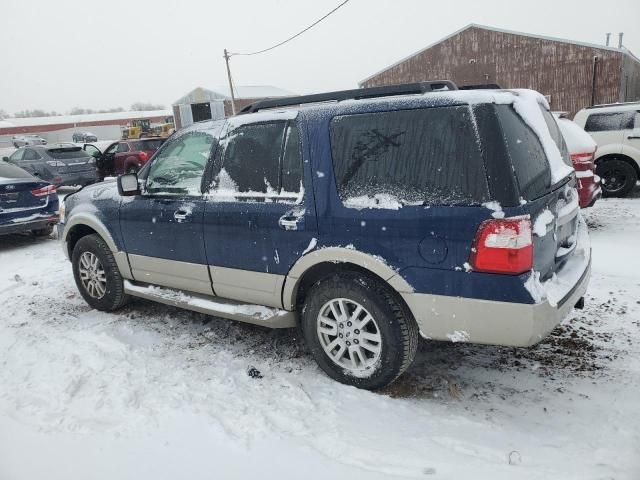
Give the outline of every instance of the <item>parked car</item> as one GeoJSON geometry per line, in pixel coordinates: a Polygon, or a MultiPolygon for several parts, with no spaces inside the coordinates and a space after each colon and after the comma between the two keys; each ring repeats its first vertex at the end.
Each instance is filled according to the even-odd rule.
{"type": "Polygon", "coordinates": [[[102,153],[99,147],[95,145],[87,144],[83,147],[85,151],[91,155],[96,159],[99,177],[101,180],[106,177],[118,175],[124,173],[134,173],[139,171],[165,141],[165,139],[159,138],[145,138],[147,139],[129,140],[123,140],[111,143],[102,153]]]}
{"type": "Polygon", "coordinates": [[[54,224],[58,222],[58,208],[59,204],[55,186],[40,179],[34,177],[26,171],[14,165],[0,160],[0,235],[27,232],[31,232],[37,236],[47,236],[52,233],[54,224]]]}
{"type": "Polygon", "coordinates": [[[640,176],[640,102],[591,106],[579,111],[574,118],[574,122],[590,134],[599,146],[595,156],[596,174],[602,178],[602,187],[604,196],[624,197],[632,191],[640,176]]]}
{"type": "Polygon", "coordinates": [[[36,145],[45,145],[48,143],[45,139],[38,135],[32,134],[34,135],[18,135],[12,137],[12,143],[15,148],[18,148],[23,146],[36,145]]]}
{"type": "Polygon", "coordinates": [[[84,143],[97,142],[98,140],[97,136],[90,132],[74,132],[72,136],[72,141],[76,143],[84,143]]]}
{"type": "Polygon", "coordinates": [[[309,349],[320,367],[333,379],[362,388],[381,388],[396,379],[412,363],[420,334],[428,339],[519,346],[531,346],[545,337],[576,306],[581,308],[590,275],[590,245],[586,226],[580,215],[573,168],[563,138],[543,96],[530,91],[432,91],[442,88],[442,81],[419,84],[357,90],[257,102],[241,115],[223,120],[198,123],[175,133],[137,174],[124,174],[115,181],[90,186],[65,198],[60,237],[71,261],[78,290],[91,307],[105,311],[117,310],[133,296],[272,328],[300,326],[309,349]]]}
{"type": "Polygon", "coordinates": [[[567,146],[576,173],[579,197],[579,203],[581,208],[587,208],[593,206],[597,200],[602,196],[602,191],[600,185],[600,179],[595,173],[595,165],[594,161],[597,145],[590,135],[586,132],[574,122],[564,116],[558,115],[557,121],[567,146]]]}
{"type": "Polygon", "coordinates": [[[81,147],[69,144],[53,144],[46,146],[37,146],[23,147],[14,152],[11,156],[3,159],[24,169],[34,176],[58,186],[87,185],[98,181],[95,158],[83,151],[81,147]]]}

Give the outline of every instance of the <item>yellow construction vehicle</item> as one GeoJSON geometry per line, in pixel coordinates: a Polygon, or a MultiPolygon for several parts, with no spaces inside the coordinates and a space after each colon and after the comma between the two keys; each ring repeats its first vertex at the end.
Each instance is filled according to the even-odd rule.
{"type": "Polygon", "coordinates": [[[173,117],[165,117],[163,123],[152,124],[151,129],[151,136],[157,136],[163,138],[168,138],[175,131],[175,127],[173,117]]]}
{"type": "Polygon", "coordinates": [[[147,119],[135,119],[128,123],[127,126],[122,128],[122,139],[137,139],[145,137],[153,136],[150,121],[147,119]]]}

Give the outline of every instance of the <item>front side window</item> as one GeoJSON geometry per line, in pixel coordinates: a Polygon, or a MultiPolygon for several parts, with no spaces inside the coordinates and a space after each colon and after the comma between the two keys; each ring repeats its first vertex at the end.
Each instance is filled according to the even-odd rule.
{"type": "Polygon", "coordinates": [[[331,123],[331,145],[337,190],[346,207],[377,202],[384,208],[383,202],[430,205],[447,204],[478,204],[488,200],[488,186],[481,152],[468,106],[455,106],[350,115],[335,117],[331,123]]]}
{"type": "Polygon", "coordinates": [[[32,149],[25,149],[23,160],[28,161],[32,161],[37,160],[41,158],[39,154],[35,151],[32,149]]]}
{"type": "Polygon", "coordinates": [[[220,170],[213,182],[211,194],[218,197],[230,197],[237,200],[255,201],[269,198],[279,201],[296,200],[302,189],[302,161],[298,129],[284,121],[246,125],[231,130],[221,141],[224,147],[221,157],[220,170]]]}
{"type": "Polygon", "coordinates": [[[592,114],[588,118],[585,127],[585,131],[590,132],[615,131],[629,129],[633,128],[633,119],[636,112],[631,111],[627,112],[605,113],[592,114]]]}
{"type": "Polygon", "coordinates": [[[165,145],[155,158],[149,169],[146,181],[146,193],[151,194],[186,195],[201,195],[201,184],[203,173],[210,156],[215,139],[210,130],[196,130],[187,132],[165,145]]]}
{"type": "Polygon", "coordinates": [[[107,155],[113,154],[116,153],[119,143],[118,143],[110,145],[105,151],[104,154],[107,155]]]}
{"type": "Polygon", "coordinates": [[[25,149],[19,149],[10,156],[10,161],[13,162],[18,162],[22,161],[23,157],[24,157],[25,149]]]}

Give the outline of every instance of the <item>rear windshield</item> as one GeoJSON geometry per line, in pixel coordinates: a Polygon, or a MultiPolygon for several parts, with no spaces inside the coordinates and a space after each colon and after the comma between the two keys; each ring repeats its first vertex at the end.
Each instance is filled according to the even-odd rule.
{"type": "Polygon", "coordinates": [[[55,159],[76,159],[89,157],[89,154],[83,150],[79,147],[75,148],[71,148],[55,149],[48,150],[48,154],[55,159]]]}
{"type": "Polygon", "coordinates": [[[24,170],[16,166],[11,164],[4,161],[0,161],[0,180],[3,179],[32,178],[30,174],[24,170]]]}
{"type": "Polygon", "coordinates": [[[350,115],[335,117],[331,123],[331,140],[334,168],[338,193],[343,201],[363,196],[390,195],[400,203],[433,205],[478,204],[486,201],[489,196],[484,164],[468,106],[457,106],[350,115]]]}
{"type": "Polygon", "coordinates": [[[149,140],[133,142],[130,142],[131,148],[133,151],[150,150],[157,150],[162,145],[163,141],[162,139],[155,139],[153,140],[149,140]]]}
{"type": "Polygon", "coordinates": [[[548,193],[551,187],[551,172],[549,164],[540,141],[535,133],[522,119],[510,105],[497,105],[496,110],[500,123],[505,143],[516,177],[519,186],[520,194],[525,200],[533,200],[548,193]]]}

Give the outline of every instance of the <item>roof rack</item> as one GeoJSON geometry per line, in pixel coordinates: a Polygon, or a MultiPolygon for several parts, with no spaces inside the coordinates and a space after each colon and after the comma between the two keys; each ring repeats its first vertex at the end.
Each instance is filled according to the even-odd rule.
{"type": "Polygon", "coordinates": [[[419,94],[438,91],[449,90],[457,90],[458,88],[452,81],[446,80],[439,81],[428,81],[415,83],[345,90],[316,94],[268,99],[255,102],[243,108],[238,114],[251,113],[266,109],[279,107],[299,105],[304,104],[346,100],[351,99],[361,99],[400,95],[419,94]]]}
{"type": "Polygon", "coordinates": [[[619,102],[615,103],[603,104],[594,105],[586,107],[586,109],[593,109],[610,107],[621,106],[627,106],[636,105],[636,104],[640,105],[640,101],[632,101],[630,102],[619,102]]]}

